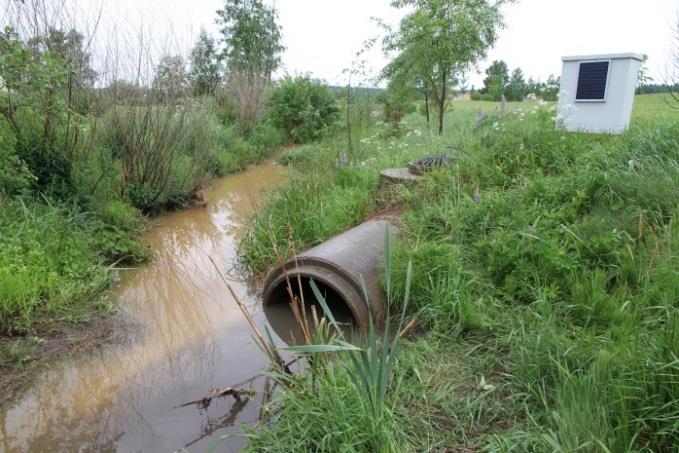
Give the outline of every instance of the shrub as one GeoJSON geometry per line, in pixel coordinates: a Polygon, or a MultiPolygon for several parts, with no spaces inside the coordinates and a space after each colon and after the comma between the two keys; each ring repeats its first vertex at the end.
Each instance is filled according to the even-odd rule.
{"type": "Polygon", "coordinates": [[[0,194],[3,193],[7,195],[11,195],[19,192],[29,187],[34,178],[25,164],[17,155],[15,148],[16,142],[14,136],[0,124],[0,194]]]}
{"type": "Polygon", "coordinates": [[[282,145],[286,139],[285,133],[279,128],[268,122],[257,122],[250,130],[247,135],[247,142],[255,149],[258,156],[266,156],[270,154],[282,145]]]}
{"type": "MultiPolygon", "coordinates": [[[[72,98],[68,88],[74,77],[74,71],[63,54],[46,49],[34,48],[20,40],[18,34],[9,26],[0,33],[0,77],[8,91],[0,91],[0,108],[3,112],[3,122],[0,127],[2,153],[7,157],[7,148],[10,144],[7,140],[6,129],[10,129],[14,137],[15,158],[9,157],[15,163],[7,162],[12,168],[25,165],[34,178],[29,179],[35,189],[65,198],[73,195],[75,190],[72,174],[73,155],[80,143],[82,117],[71,107],[72,98]]],[[[24,185],[19,181],[14,180],[12,184],[24,185]]]]}
{"type": "Polygon", "coordinates": [[[317,80],[312,79],[308,76],[298,76],[293,78],[288,76],[283,79],[273,91],[269,103],[269,114],[273,123],[284,130],[290,140],[301,143],[315,140],[321,137],[328,127],[337,120],[339,112],[332,94],[328,86],[317,80]]]}
{"type": "Polygon", "coordinates": [[[100,128],[101,135],[99,139],[102,145],[108,148],[113,158],[122,164],[122,191],[134,206],[147,213],[165,209],[171,209],[183,206],[194,188],[208,180],[215,173],[222,172],[220,155],[224,137],[221,128],[207,111],[190,106],[146,106],[117,107],[108,112],[103,120],[104,126],[100,128]]]}
{"type": "Polygon", "coordinates": [[[399,136],[401,132],[401,121],[407,114],[415,111],[415,107],[413,100],[415,97],[415,90],[409,85],[403,85],[393,81],[389,84],[383,96],[383,110],[384,120],[392,125],[392,135],[399,136]]]}

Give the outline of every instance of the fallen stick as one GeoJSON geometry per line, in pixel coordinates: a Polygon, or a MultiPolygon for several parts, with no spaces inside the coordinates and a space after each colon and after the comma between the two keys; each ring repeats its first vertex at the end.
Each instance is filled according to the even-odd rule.
{"type": "Polygon", "coordinates": [[[236,389],[232,387],[221,389],[211,388],[205,396],[197,400],[190,401],[174,407],[174,409],[180,408],[192,405],[196,405],[201,409],[206,409],[211,403],[212,399],[220,398],[228,396],[232,396],[237,402],[241,402],[244,398],[248,398],[252,392],[251,390],[246,390],[236,389]]]}
{"type": "MultiPolygon", "coordinates": [[[[233,396],[236,401],[238,402],[242,401],[242,396],[249,397],[256,393],[253,389],[244,390],[235,388],[251,382],[260,377],[265,376],[257,374],[230,387],[222,389],[214,388],[210,388],[205,396],[199,399],[186,402],[182,404],[173,407],[173,409],[181,408],[193,405],[197,405],[199,408],[204,409],[210,405],[212,399],[228,396],[233,396]]],[[[299,356],[285,363],[286,368],[297,362],[303,356],[299,356]]]]}
{"type": "Polygon", "coordinates": [[[403,328],[399,334],[399,337],[403,337],[415,324],[417,321],[417,316],[413,316],[413,317],[407,325],[403,328]]]}

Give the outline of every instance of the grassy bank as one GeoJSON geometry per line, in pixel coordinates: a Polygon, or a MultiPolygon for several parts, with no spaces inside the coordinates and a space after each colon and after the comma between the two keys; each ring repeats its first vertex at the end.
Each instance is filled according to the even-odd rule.
{"type": "Polygon", "coordinates": [[[217,177],[243,168],[268,156],[283,140],[282,133],[273,127],[258,123],[247,135],[238,134],[218,118],[209,98],[200,103],[172,107],[116,105],[100,115],[83,116],[70,126],[80,132],[70,156],[63,147],[52,147],[60,143],[58,133],[53,142],[32,134],[32,116],[18,117],[18,129],[1,129],[3,151],[9,158],[0,165],[0,352],[0,393],[7,394],[22,382],[38,364],[64,350],[88,347],[107,341],[100,333],[111,330],[101,326],[101,318],[116,310],[107,299],[108,290],[115,281],[116,268],[136,265],[148,259],[149,253],[141,238],[145,230],[145,217],[168,210],[185,208],[200,200],[198,191],[217,177]],[[62,172],[48,170],[51,164],[58,165],[62,172]]]}
{"type": "Polygon", "coordinates": [[[291,236],[298,251],[355,224],[386,203],[403,204],[403,235],[393,255],[396,290],[405,288],[406,264],[412,261],[413,271],[409,311],[419,316],[418,334],[401,347],[390,383],[383,422],[389,440],[377,439],[342,354],[327,376],[293,386],[273,402],[278,418],[253,436],[252,450],[287,451],[291,446],[328,451],[418,450],[485,451],[670,451],[679,441],[679,288],[677,247],[679,243],[679,123],[660,96],[637,96],[632,127],[621,137],[568,133],[554,126],[554,106],[525,103],[511,104],[505,113],[492,103],[453,103],[443,138],[430,134],[421,115],[409,115],[399,138],[390,137],[386,126],[379,126],[362,137],[349,155],[352,164],[336,170],[334,161],[345,146],[341,139],[299,148],[284,157],[296,171],[289,187],[281,189],[255,218],[241,250],[246,263],[260,272],[273,263],[272,242],[289,254],[291,236]],[[386,194],[376,188],[379,169],[425,155],[442,153],[450,145],[464,150],[457,165],[432,173],[417,188],[386,194]],[[487,115],[478,122],[476,118],[480,106],[487,115]]]}
{"type": "Polygon", "coordinates": [[[336,119],[337,108],[329,88],[321,82],[300,76],[258,86],[245,110],[232,81],[222,81],[220,73],[207,91],[194,76],[191,86],[181,57],[165,59],[156,69],[153,84],[107,79],[95,84],[97,73],[88,67],[90,56],[81,48],[84,37],[75,30],[66,33],[51,27],[32,37],[23,37],[10,26],[0,31],[0,257],[0,393],[4,394],[19,384],[28,364],[39,362],[90,336],[90,326],[114,309],[106,300],[106,293],[115,279],[116,268],[142,263],[150,254],[141,241],[146,216],[203,204],[200,191],[215,178],[236,171],[269,156],[282,145],[318,139],[336,119]],[[171,62],[177,63],[175,85],[166,80],[171,62]]]}

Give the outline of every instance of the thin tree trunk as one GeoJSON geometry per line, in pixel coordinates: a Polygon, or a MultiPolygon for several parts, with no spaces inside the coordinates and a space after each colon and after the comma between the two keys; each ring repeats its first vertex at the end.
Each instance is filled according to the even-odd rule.
{"type": "Polygon", "coordinates": [[[367,88],[366,95],[367,102],[366,109],[366,116],[367,114],[366,121],[367,125],[366,123],[367,130],[370,130],[371,120],[371,103],[370,92],[370,88],[367,88]]]}
{"type": "Polygon", "coordinates": [[[427,90],[425,88],[424,92],[425,102],[425,110],[427,125],[429,129],[430,126],[430,119],[429,102],[429,98],[427,90]]]}
{"type": "Polygon", "coordinates": [[[441,98],[439,104],[439,124],[438,131],[439,135],[442,135],[444,126],[444,116],[446,100],[446,85],[447,84],[443,83],[441,93],[441,98]]]}
{"type": "Polygon", "coordinates": [[[350,103],[351,99],[350,95],[351,91],[351,88],[350,81],[347,87],[347,106],[346,110],[347,122],[348,146],[349,150],[352,150],[351,123],[350,114],[350,103]]]}

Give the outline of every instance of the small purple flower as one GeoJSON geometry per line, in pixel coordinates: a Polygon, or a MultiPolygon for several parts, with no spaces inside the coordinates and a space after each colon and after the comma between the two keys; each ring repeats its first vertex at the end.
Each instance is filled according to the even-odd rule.
{"type": "Polygon", "coordinates": [[[477,186],[472,197],[473,202],[476,204],[478,204],[479,203],[481,198],[479,186],[477,186]]]}
{"type": "Polygon", "coordinates": [[[477,124],[484,120],[486,116],[486,114],[480,106],[479,108],[475,120],[477,124]]]}

